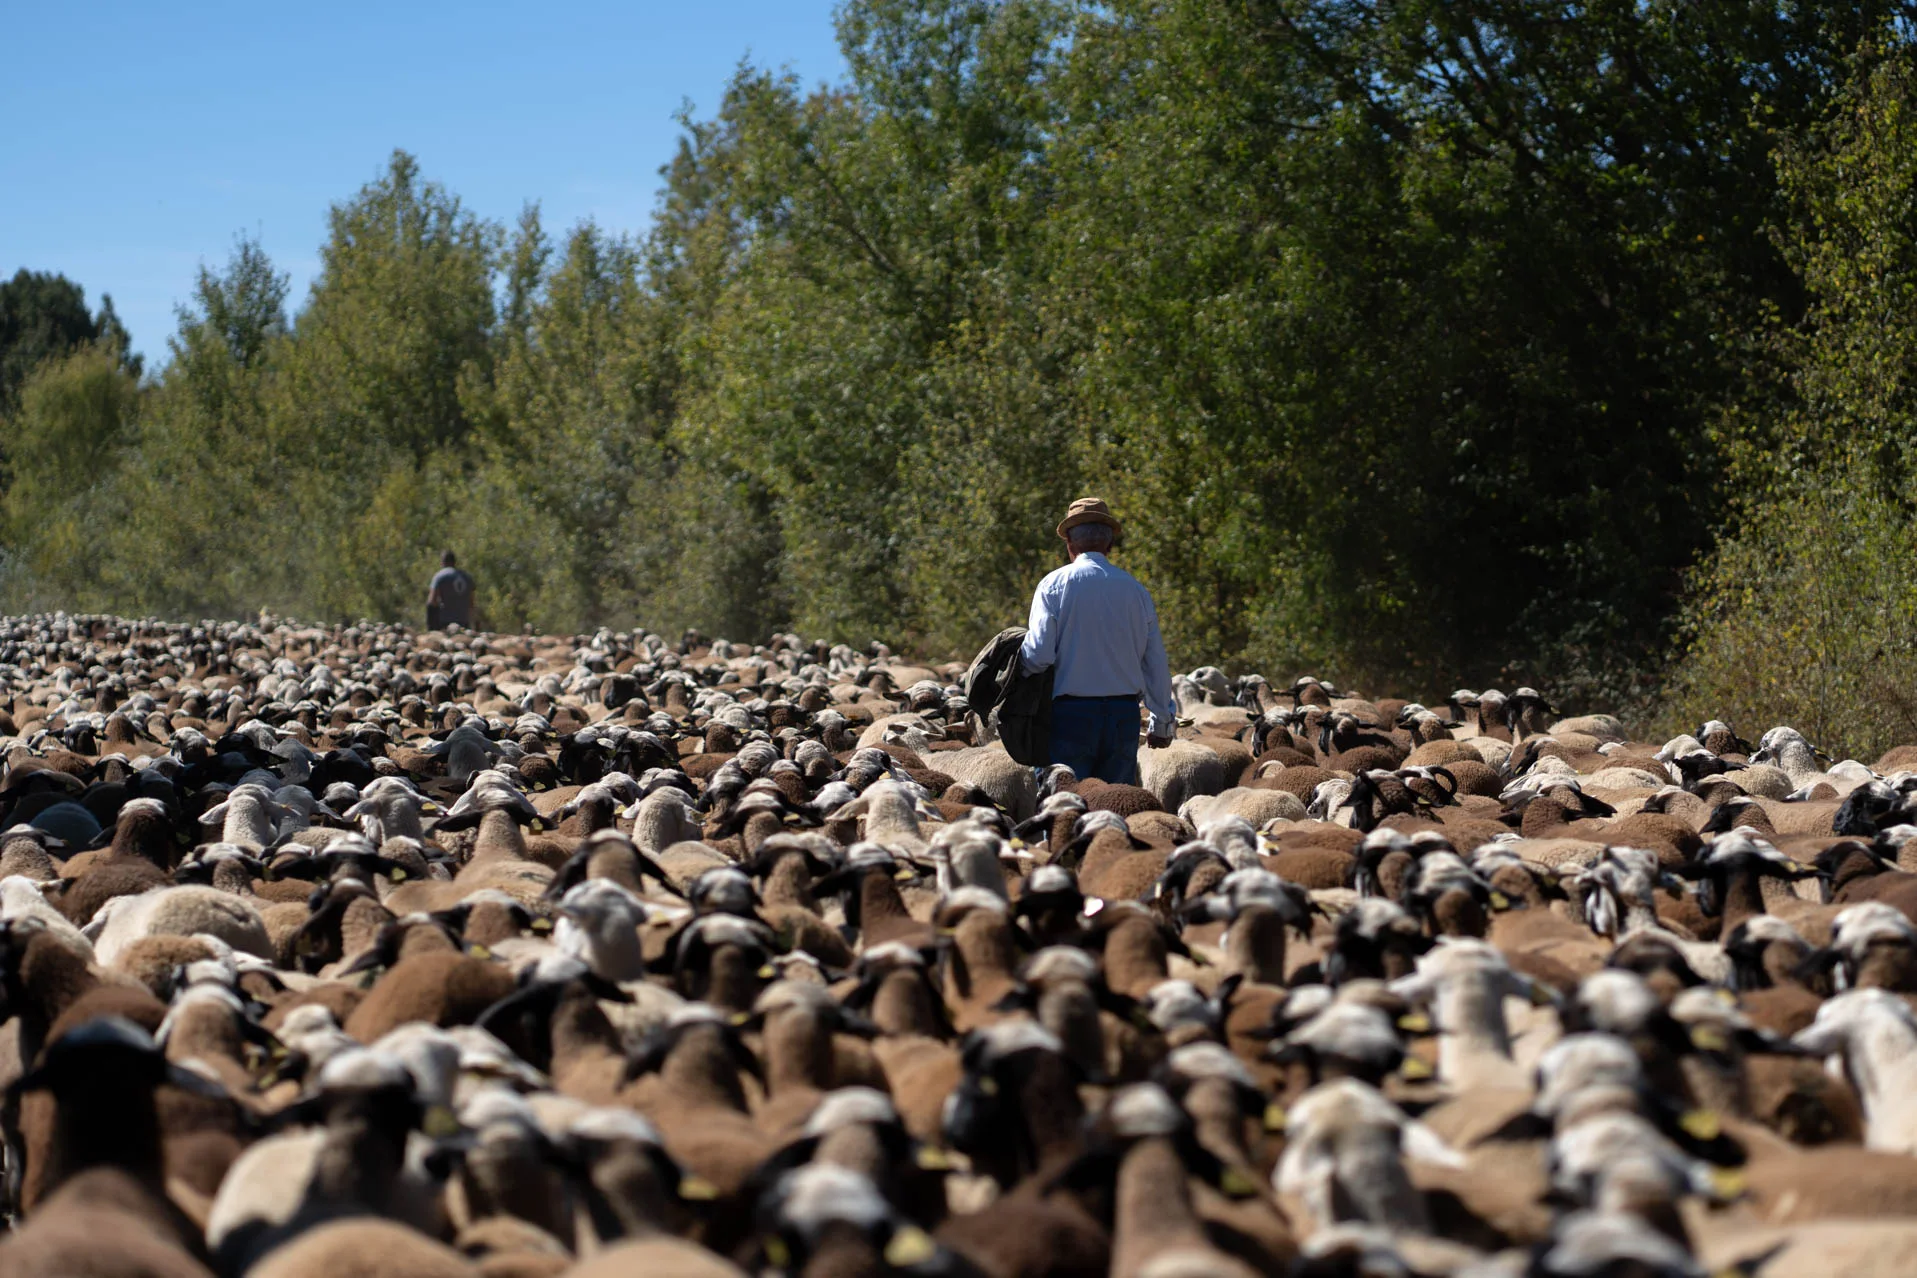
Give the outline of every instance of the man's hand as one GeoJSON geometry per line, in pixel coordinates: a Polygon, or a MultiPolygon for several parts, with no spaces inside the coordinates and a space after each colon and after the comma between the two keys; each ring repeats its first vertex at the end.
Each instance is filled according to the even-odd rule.
{"type": "Polygon", "coordinates": [[[1151,735],[1147,734],[1146,743],[1149,749],[1165,749],[1172,743],[1173,737],[1169,735],[1151,735]]]}

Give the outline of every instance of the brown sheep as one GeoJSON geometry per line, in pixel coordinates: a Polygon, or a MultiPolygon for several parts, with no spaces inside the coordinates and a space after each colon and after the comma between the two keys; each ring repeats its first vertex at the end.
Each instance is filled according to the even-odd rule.
{"type": "Polygon", "coordinates": [[[513,974],[498,964],[452,952],[435,952],[409,957],[384,973],[343,1024],[347,1033],[362,1042],[373,1042],[391,1029],[411,1021],[423,1021],[441,1027],[472,1024],[485,1009],[514,991],[513,974]]]}

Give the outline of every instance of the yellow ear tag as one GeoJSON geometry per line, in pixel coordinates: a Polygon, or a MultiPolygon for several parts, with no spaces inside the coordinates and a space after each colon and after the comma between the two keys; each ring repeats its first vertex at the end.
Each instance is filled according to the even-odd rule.
{"type": "Polygon", "coordinates": [[[1255,1196],[1258,1191],[1256,1183],[1248,1176],[1237,1168],[1225,1167],[1221,1173],[1219,1185],[1220,1190],[1229,1197],[1240,1198],[1255,1196]]]}
{"type": "Polygon", "coordinates": [[[542,917],[533,919],[530,925],[531,930],[535,932],[547,932],[552,930],[553,924],[549,919],[542,917]]]}
{"type": "Polygon", "coordinates": [[[530,823],[530,828],[535,832],[543,832],[547,826],[540,820],[536,819],[530,823]]]}
{"type": "Polygon", "coordinates": [[[1399,1029],[1410,1034],[1428,1034],[1432,1032],[1433,1025],[1428,1015],[1421,1012],[1412,1012],[1399,1017],[1396,1023],[1399,1029]]]}
{"type": "Polygon", "coordinates": [[[914,876],[913,870],[902,867],[894,872],[893,878],[897,881],[903,882],[911,880],[914,876]]]}
{"type": "Polygon", "coordinates": [[[1493,910],[1502,911],[1510,908],[1510,900],[1503,892],[1493,889],[1489,895],[1489,902],[1493,910]]]}
{"type": "Polygon", "coordinates": [[[988,1076],[980,1079],[978,1085],[980,1093],[987,1096],[994,1096],[998,1094],[999,1088],[995,1079],[988,1076]]]}
{"type": "Polygon", "coordinates": [[[1434,1072],[1431,1066],[1420,1058],[1413,1056],[1407,1056],[1404,1060],[1399,1071],[1402,1077],[1409,1081],[1424,1081],[1433,1077],[1434,1072]]]}
{"type": "Polygon", "coordinates": [[[744,1012],[735,1012],[727,1018],[728,1024],[734,1027],[741,1027],[749,1023],[751,1019],[750,1013],[744,1012]]]}
{"type": "Polygon", "coordinates": [[[491,957],[491,951],[484,945],[475,943],[469,947],[469,954],[473,957],[483,959],[487,959],[491,957]]]}
{"type": "Polygon", "coordinates": [[[949,1171],[953,1164],[943,1151],[931,1146],[920,1146],[915,1150],[914,1161],[916,1166],[925,1171],[949,1171]]]}
{"type": "Polygon", "coordinates": [[[790,1250],[780,1238],[766,1238],[763,1244],[763,1249],[767,1262],[775,1268],[782,1269],[789,1267],[791,1260],[790,1250]]]}
{"type": "Polygon", "coordinates": [[[1288,1119],[1287,1109],[1281,1104],[1276,1102],[1269,1103],[1264,1112],[1262,1121],[1266,1131],[1275,1133],[1285,1131],[1288,1119]]]}
{"type": "Polygon", "coordinates": [[[427,1111],[422,1122],[421,1129],[427,1136],[437,1139],[449,1137],[460,1131],[460,1125],[456,1117],[450,1109],[444,1106],[432,1106],[427,1111]]]}
{"type": "Polygon", "coordinates": [[[719,1196],[717,1187],[706,1179],[693,1175],[683,1175],[679,1181],[678,1194],[681,1199],[689,1201],[713,1201],[719,1196]]]}
{"type": "Polygon", "coordinates": [[[1708,1141],[1716,1139],[1721,1133],[1721,1125],[1717,1115],[1711,1111],[1702,1109],[1692,1109],[1680,1116],[1678,1126],[1695,1140],[1708,1141]]]}
{"type": "Polygon", "coordinates": [[[531,788],[535,792],[542,792],[548,788],[545,782],[534,782],[531,788]]]}
{"type": "Polygon", "coordinates": [[[1730,1046],[1729,1041],[1719,1029],[1710,1026],[1700,1025],[1692,1028],[1689,1035],[1691,1043],[1702,1051],[1723,1052],[1730,1046]]]}
{"type": "Polygon", "coordinates": [[[757,969],[756,975],[761,979],[768,980],[776,979],[777,974],[776,969],[770,964],[766,964],[757,969]]]}
{"type": "Polygon", "coordinates": [[[1728,1168],[1712,1167],[1707,1174],[1714,1191],[1719,1197],[1726,1200],[1741,1197],[1747,1190],[1747,1179],[1744,1173],[1738,1170],[1728,1168]]]}
{"type": "Polygon", "coordinates": [[[390,871],[388,876],[391,881],[395,883],[403,883],[408,877],[407,872],[402,868],[396,867],[390,871]]]}
{"type": "Polygon", "coordinates": [[[1022,838],[1014,836],[1010,841],[1010,846],[1015,850],[1023,850],[1028,846],[1022,838]]]}
{"type": "Polygon", "coordinates": [[[915,1226],[908,1226],[898,1228],[886,1246],[883,1254],[886,1262],[897,1269],[920,1264],[936,1253],[936,1245],[925,1231],[915,1226]]]}
{"type": "Polygon", "coordinates": [[[426,802],[421,805],[421,809],[422,813],[435,815],[439,814],[442,810],[436,803],[426,802]]]}
{"type": "Polygon", "coordinates": [[[263,1091],[270,1089],[278,1084],[279,1078],[277,1071],[270,1071],[259,1079],[258,1088],[263,1091]]]}

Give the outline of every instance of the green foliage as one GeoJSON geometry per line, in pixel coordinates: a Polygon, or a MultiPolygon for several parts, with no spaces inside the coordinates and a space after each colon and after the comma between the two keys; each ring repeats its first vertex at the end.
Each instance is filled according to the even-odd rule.
{"type": "Polygon", "coordinates": [[[1727,720],[1751,738],[1774,724],[1790,724],[1833,755],[1872,761],[1891,745],[1917,740],[1917,529],[1906,507],[1885,495],[1855,466],[1839,466],[1805,478],[1788,492],[1775,493],[1740,535],[1725,540],[1699,575],[1687,615],[1691,643],[1676,667],[1662,727],[1672,733],[1695,730],[1708,717],[1727,720]]]}
{"type": "Polygon", "coordinates": [[[96,500],[103,478],[116,474],[138,408],[139,388],[114,347],[89,344],[40,364],[21,387],[18,409],[9,421],[9,453],[17,472],[1,507],[9,546],[26,548],[8,554],[4,576],[8,583],[62,582],[77,588],[67,607],[102,601],[95,581],[104,544],[95,527],[113,513],[96,500]]]}
{"type": "Polygon", "coordinates": [[[1564,7],[1521,0],[1243,5],[1220,0],[1119,3],[1078,33],[1073,84],[1087,143],[1070,150],[1066,275],[1084,304],[1092,417],[1101,423],[1104,485],[1137,504],[1138,550],[1162,594],[1173,646],[1282,668],[1337,657],[1340,671],[1397,686],[1430,686],[1431,666],[1467,681],[1501,676],[1504,664],[1601,649],[1626,667],[1653,654],[1681,570],[1706,543],[1719,500],[1708,422],[1735,379],[1719,337],[1769,306],[1792,307],[1794,283],[1763,225],[1776,205],[1769,132],[1815,119],[1834,64],[1886,9],[1711,2],[1564,7]]]}
{"type": "Polygon", "coordinates": [[[16,404],[20,390],[30,374],[45,360],[63,355],[82,344],[99,343],[120,351],[127,370],[137,376],[141,368],[138,356],[127,355],[128,337],[114,310],[110,295],[104,295],[98,316],[87,314],[82,287],[61,275],[21,269],[9,280],[0,281],[0,416],[16,404]]]}
{"type": "Polygon", "coordinates": [[[1912,50],[1865,48],[1849,81],[1822,121],[1781,146],[1779,167],[1792,215],[1779,229],[1779,243],[1810,294],[1803,324],[1773,327],[1753,343],[1754,358],[1785,376],[1767,375],[1727,418],[1728,454],[1736,459],[1740,483],[1735,530],[1699,570],[1683,616],[1689,645],[1674,669],[1671,723],[1709,714],[1749,726],[1790,723],[1826,749],[1867,759],[1917,733],[1917,514],[1905,479],[1917,454],[1917,88],[1912,50]]]}

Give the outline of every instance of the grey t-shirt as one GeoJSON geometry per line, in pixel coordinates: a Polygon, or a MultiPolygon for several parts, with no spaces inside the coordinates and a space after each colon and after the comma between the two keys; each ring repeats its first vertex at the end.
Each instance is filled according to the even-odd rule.
{"type": "Polygon", "coordinates": [[[438,622],[441,627],[455,624],[471,629],[473,620],[474,579],[466,572],[455,567],[442,567],[430,582],[430,590],[437,591],[440,600],[438,622]]]}

